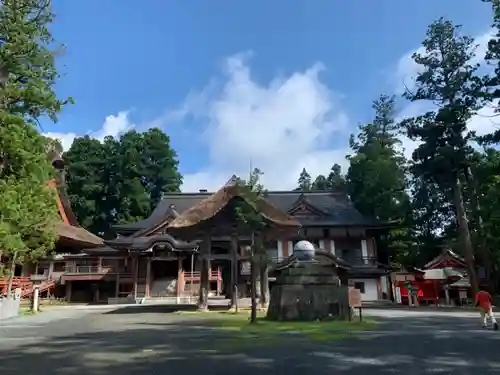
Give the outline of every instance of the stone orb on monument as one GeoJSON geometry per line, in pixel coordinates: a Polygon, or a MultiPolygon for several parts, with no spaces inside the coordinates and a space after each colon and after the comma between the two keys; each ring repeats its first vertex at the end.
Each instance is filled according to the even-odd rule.
{"type": "Polygon", "coordinates": [[[315,247],[311,242],[304,240],[300,240],[302,241],[297,242],[294,247],[293,250],[294,254],[299,261],[311,261],[314,259],[315,253],[315,247]]]}

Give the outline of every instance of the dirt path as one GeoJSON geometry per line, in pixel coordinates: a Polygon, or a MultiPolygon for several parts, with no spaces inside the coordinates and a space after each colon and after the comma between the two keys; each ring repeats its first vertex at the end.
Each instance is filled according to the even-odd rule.
{"type": "Polygon", "coordinates": [[[172,374],[221,374],[255,375],[257,370],[260,375],[281,373],[290,375],[342,373],[355,375],[398,373],[412,375],[430,373],[455,374],[487,374],[500,373],[500,333],[481,330],[476,317],[465,315],[393,313],[373,310],[381,322],[378,331],[364,333],[356,338],[331,342],[300,342],[293,340],[281,340],[265,344],[244,342],[223,346],[218,338],[220,334],[192,320],[190,316],[168,313],[165,306],[149,306],[142,308],[125,308],[114,311],[54,310],[35,317],[19,318],[0,328],[0,372],[11,375],[57,375],[68,374],[105,375],[172,374]]]}

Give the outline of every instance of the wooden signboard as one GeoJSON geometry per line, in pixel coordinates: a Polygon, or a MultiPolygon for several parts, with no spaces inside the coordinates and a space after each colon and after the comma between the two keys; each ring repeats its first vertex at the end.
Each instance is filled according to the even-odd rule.
{"type": "Polygon", "coordinates": [[[361,308],[362,306],[362,299],[360,290],[350,286],[349,291],[349,306],[353,308],[361,308]]]}

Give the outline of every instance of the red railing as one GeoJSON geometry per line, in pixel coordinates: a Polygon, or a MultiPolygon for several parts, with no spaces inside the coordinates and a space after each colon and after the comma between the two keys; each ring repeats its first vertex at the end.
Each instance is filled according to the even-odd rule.
{"type": "MultiPolygon", "coordinates": [[[[16,289],[21,289],[21,298],[25,298],[31,295],[33,291],[33,283],[29,277],[14,277],[12,281],[12,293],[16,289]]],[[[55,280],[48,280],[41,283],[39,288],[40,292],[44,292],[54,287],[56,283],[55,280]]],[[[0,278],[0,295],[6,295],[8,287],[9,279],[7,278],[0,278]]]]}

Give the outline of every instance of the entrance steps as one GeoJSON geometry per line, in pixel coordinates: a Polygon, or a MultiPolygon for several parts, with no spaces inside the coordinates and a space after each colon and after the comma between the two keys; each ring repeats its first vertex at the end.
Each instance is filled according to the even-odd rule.
{"type": "Polygon", "coordinates": [[[175,296],[177,293],[177,278],[163,278],[161,279],[156,279],[151,283],[150,296],[152,298],[162,298],[175,296]]]}

